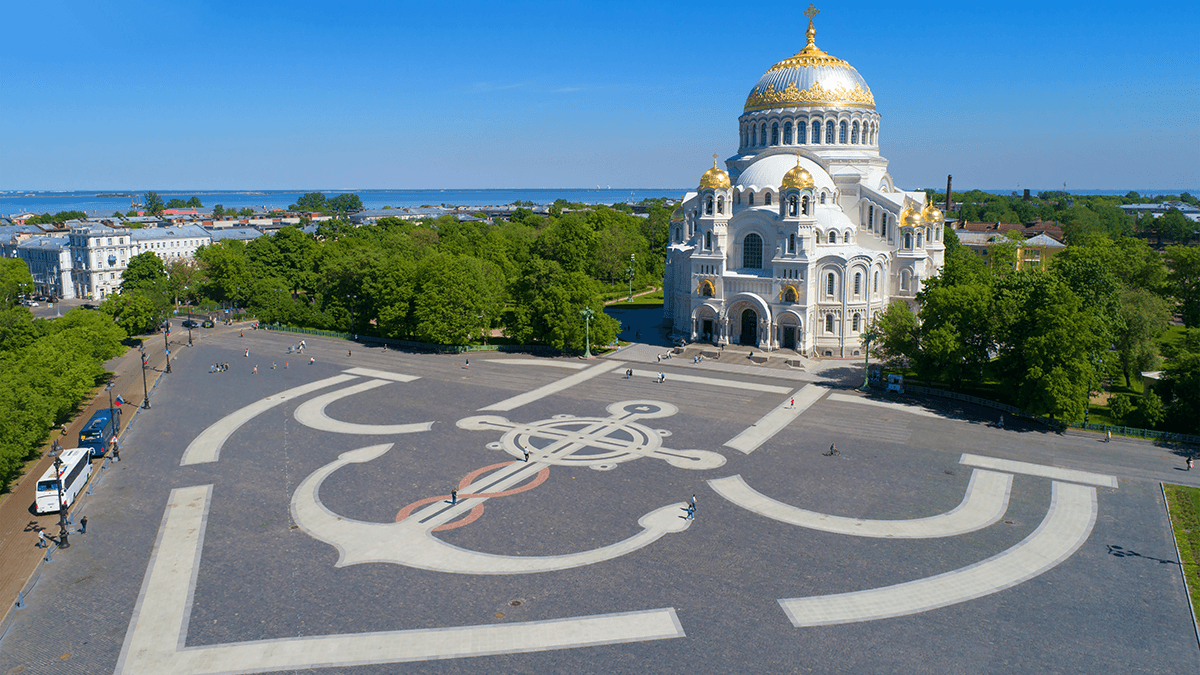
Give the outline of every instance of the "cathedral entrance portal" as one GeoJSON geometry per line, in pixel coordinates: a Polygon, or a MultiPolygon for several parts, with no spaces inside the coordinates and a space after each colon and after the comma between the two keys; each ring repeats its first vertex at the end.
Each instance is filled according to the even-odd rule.
{"type": "Polygon", "coordinates": [[[783,336],[782,345],[784,349],[790,349],[794,350],[796,346],[795,333],[795,327],[791,326],[785,326],[783,329],[783,336]]]}
{"type": "Polygon", "coordinates": [[[741,323],[740,344],[747,346],[758,346],[757,324],[758,320],[757,313],[752,309],[747,309],[742,312],[741,319],[741,323]]]}
{"type": "Polygon", "coordinates": [[[710,342],[713,340],[713,321],[710,319],[704,319],[702,325],[703,326],[702,333],[702,340],[710,342]]]}

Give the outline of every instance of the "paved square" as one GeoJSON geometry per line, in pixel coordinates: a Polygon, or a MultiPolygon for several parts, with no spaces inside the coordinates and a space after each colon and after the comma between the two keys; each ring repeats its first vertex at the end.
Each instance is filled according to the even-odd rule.
{"type": "Polygon", "coordinates": [[[125,453],[85,504],[90,528],[48,566],[0,646],[0,672],[187,674],[312,671],[321,673],[596,672],[1094,672],[1098,668],[1161,673],[1200,672],[1200,658],[1157,483],[1168,462],[1149,446],[1094,449],[1090,440],[1016,429],[996,430],[965,414],[863,397],[851,390],[667,362],[651,371],[617,357],[589,362],[477,355],[465,369],[462,357],[413,355],[360,348],[347,358],[343,342],[316,340],[295,364],[284,350],[291,336],[258,332],[212,341],[184,352],[124,440],[125,453]],[[207,373],[213,361],[231,361],[228,373],[207,373]],[[695,518],[685,509],[695,494],[695,518]]]}

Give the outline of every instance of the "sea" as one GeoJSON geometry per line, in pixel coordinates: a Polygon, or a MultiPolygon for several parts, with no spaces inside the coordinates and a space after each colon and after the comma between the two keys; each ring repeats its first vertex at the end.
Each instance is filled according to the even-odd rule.
{"type": "MultiPolygon", "coordinates": [[[[366,209],[380,209],[384,207],[459,206],[477,207],[507,205],[517,201],[545,205],[561,199],[574,203],[605,204],[636,202],[651,198],[679,199],[692,188],[657,188],[533,189],[356,190],[260,190],[219,191],[209,190],[184,191],[164,190],[157,191],[165,202],[178,198],[188,200],[195,195],[206,208],[221,204],[226,210],[248,208],[259,210],[286,208],[307,192],[319,192],[331,198],[341,194],[357,194],[366,209]]],[[[130,210],[134,198],[141,198],[145,191],[9,191],[0,191],[0,215],[13,215],[27,212],[38,213],[53,213],[76,210],[91,214],[98,211],[130,210]]]]}
{"type": "MultiPolygon", "coordinates": [[[[600,204],[635,203],[650,198],[678,199],[693,188],[606,188],[589,189],[494,189],[356,190],[232,190],[158,191],[163,200],[199,198],[205,208],[221,204],[226,210],[248,208],[263,210],[288,207],[306,192],[320,192],[328,197],[344,194],[357,194],[367,209],[433,206],[459,206],[476,207],[506,205],[517,201],[545,205],[561,199],[574,203],[600,204]]],[[[97,212],[130,211],[134,199],[145,194],[140,190],[120,191],[30,191],[0,190],[0,215],[14,215],[22,213],[55,213],[63,211],[82,211],[91,215],[97,212]]],[[[1073,195],[1124,195],[1130,190],[1070,190],[1073,195]]],[[[1196,194],[1199,190],[1138,190],[1141,196],[1189,193],[1196,194]]],[[[1008,195],[1013,190],[983,190],[991,194],[1008,195]]],[[[1030,190],[1035,196],[1040,190],[1030,190]]]]}

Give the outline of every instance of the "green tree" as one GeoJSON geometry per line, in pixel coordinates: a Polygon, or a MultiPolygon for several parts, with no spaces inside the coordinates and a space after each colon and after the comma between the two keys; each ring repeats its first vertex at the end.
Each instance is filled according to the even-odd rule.
{"type": "Polygon", "coordinates": [[[161,197],[155,192],[147,192],[144,196],[144,206],[146,213],[155,216],[160,216],[166,207],[161,197]]]}
{"type": "Polygon", "coordinates": [[[1112,394],[1108,401],[1109,412],[1116,423],[1124,425],[1128,421],[1133,408],[1128,396],[1117,394],[1112,394]]]}
{"type": "Polygon", "coordinates": [[[326,198],[322,193],[316,192],[311,192],[303,195],[299,198],[295,204],[289,206],[289,211],[326,212],[329,208],[326,198]]]}
{"type": "Polygon", "coordinates": [[[131,335],[141,335],[153,332],[162,323],[162,319],[153,301],[146,294],[138,292],[112,294],[100,304],[100,311],[112,317],[115,322],[126,332],[131,335]]]}
{"type": "Polygon", "coordinates": [[[874,321],[870,330],[876,335],[871,352],[877,358],[892,367],[899,367],[908,359],[912,359],[916,356],[918,343],[917,318],[906,301],[898,300],[892,302],[874,321]]]}
{"type": "Polygon", "coordinates": [[[34,288],[33,280],[26,263],[22,259],[0,257],[0,308],[17,306],[22,296],[30,294],[34,288]]]}
{"type": "Polygon", "coordinates": [[[1167,248],[1166,253],[1167,263],[1169,270],[1168,281],[1172,294],[1176,301],[1185,326],[1192,328],[1200,327],[1200,247],[1192,246],[1175,245],[1167,248]]]}
{"type": "Polygon", "coordinates": [[[213,216],[218,219],[222,218],[225,214],[225,210],[222,204],[216,204],[213,208],[213,216]]]}
{"type": "Polygon", "coordinates": [[[591,323],[592,344],[603,345],[610,344],[615,338],[620,323],[603,313],[603,305],[595,282],[582,273],[565,271],[556,261],[533,258],[524,267],[512,290],[514,301],[505,319],[506,333],[524,343],[542,342],[560,350],[583,350],[585,339],[585,323],[579,313],[585,308],[591,308],[594,313],[591,323]]]}
{"type": "Polygon", "coordinates": [[[1172,208],[1154,221],[1154,229],[1160,246],[1164,239],[1178,243],[1186,243],[1192,239],[1196,230],[1200,225],[1187,219],[1177,208],[1172,208]]]}
{"type": "Polygon", "coordinates": [[[168,201],[165,208],[172,209],[181,209],[187,207],[187,202],[179,198],[173,198],[168,201]]]}
{"type": "Polygon", "coordinates": [[[157,284],[167,278],[167,273],[164,265],[159,257],[154,252],[149,251],[131,257],[125,271],[122,276],[122,290],[150,286],[157,284]]]}
{"type": "Polygon", "coordinates": [[[1149,429],[1154,429],[1165,419],[1166,411],[1161,399],[1153,390],[1148,388],[1138,402],[1136,410],[1136,417],[1141,427],[1149,429]]]}
{"type": "Polygon", "coordinates": [[[934,287],[920,296],[921,307],[920,342],[916,360],[917,369],[923,379],[946,380],[958,389],[966,379],[977,380],[982,378],[984,365],[990,360],[990,353],[994,348],[993,328],[991,319],[992,305],[992,288],[983,282],[952,286],[934,287]]]}
{"type": "Polygon", "coordinates": [[[487,324],[486,317],[498,315],[500,306],[498,290],[493,285],[484,264],[476,258],[438,253],[425,259],[418,270],[419,284],[414,300],[415,318],[415,333],[418,340],[438,344],[467,345],[482,338],[487,324]]]}
{"type": "Polygon", "coordinates": [[[360,198],[357,194],[341,194],[328,201],[328,207],[332,212],[343,215],[349,214],[363,210],[363,205],[360,198]]]}
{"type": "Polygon", "coordinates": [[[1184,355],[1174,363],[1168,365],[1162,381],[1159,387],[1167,407],[1167,417],[1172,428],[1183,433],[1200,434],[1200,353],[1190,353],[1184,355]]]}
{"type": "Polygon", "coordinates": [[[1127,289],[1121,291],[1120,300],[1121,327],[1117,330],[1115,345],[1118,353],[1121,369],[1126,381],[1126,387],[1130,387],[1132,374],[1154,369],[1157,362],[1156,339],[1167,327],[1170,319],[1170,313],[1166,300],[1144,289],[1127,289]]]}
{"type": "Polygon", "coordinates": [[[196,196],[192,196],[187,202],[187,206],[191,208],[202,208],[202,203],[200,199],[196,196]]]}

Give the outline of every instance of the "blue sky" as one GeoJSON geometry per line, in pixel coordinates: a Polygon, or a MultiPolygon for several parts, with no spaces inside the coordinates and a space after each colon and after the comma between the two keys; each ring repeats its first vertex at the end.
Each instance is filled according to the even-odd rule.
{"type": "MultiPolygon", "coordinates": [[[[746,95],[767,67],[803,48],[807,2],[708,3],[358,2],[46,2],[7,3],[0,47],[0,189],[164,189],[654,187],[692,187],[717,153],[724,158],[736,152],[737,123],[746,95]]],[[[854,65],[869,83],[883,118],[879,140],[897,184],[910,189],[942,185],[954,173],[956,189],[981,188],[1167,189],[1200,187],[1200,9],[1193,3],[818,3],[817,45],[854,65]]]]}

